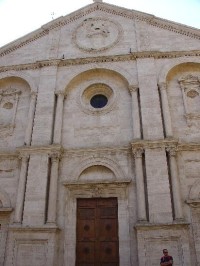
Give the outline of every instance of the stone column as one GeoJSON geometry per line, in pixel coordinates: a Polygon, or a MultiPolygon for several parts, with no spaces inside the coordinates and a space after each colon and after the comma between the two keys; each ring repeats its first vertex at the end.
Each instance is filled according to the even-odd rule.
{"type": "Polygon", "coordinates": [[[59,155],[56,153],[51,156],[51,171],[50,182],[49,195],[48,210],[47,223],[56,224],[56,220],[57,202],[57,196],[58,178],[58,173],[59,159],[59,155]]]}
{"type": "Polygon", "coordinates": [[[15,213],[14,222],[16,223],[20,223],[22,222],[22,218],[24,203],[25,196],[26,182],[27,177],[28,163],[29,157],[27,156],[22,156],[21,159],[21,167],[19,179],[18,185],[17,196],[16,202],[15,213]]]}
{"type": "Polygon", "coordinates": [[[138,221],[147,221],[146,209],[145,198],[144,179],[143,169],[142,160],[142,155],[144,151],[142,148],[136,148],[138,149],[133,149],[133,153],[135,158],[136,178],[136,184],[137,202],[137,207],[138,221]]]}
{"type": "Polygon", "coordinates": [[[181,199],[180,183],[179,180],[177,164],[176,159],[176,151],[175,147],[171,148],[167,148],[167,150],[169,154],[170,162],[171,180],[172,190],[173,198],[173,202],[174,210],[175,220],[182,220],[183,218],[183,213],[181,199]]]}
{"type": "Polygon", "coordinates": [[[173,135],[172,129],[171,118],[169,107],[168,98],[166,88],[167,90],[167,86],[166,83],[162,82],[164,83],[160,83],[159,86],[161,98],[162,108],[164,123],[166,137],[172,137],[173,135]]]}
{"type": "Polygon", "coordinates": [[[60,144],[61,142],[61,137],[62,125],[63,113],[64,97],[64,92],[58,92],[57,95],[57,101],[56,110],[55,119],[54,130],[54,134],[53,143],[56,144],[60,144]]]}
{"type": "Polygon", "coordinates": [[[132,98],[132,111],[133,129],[133,138],[136,139],[141,139],[141,133],[140,116],[139,112],[138,95],[138,86],[132,85],[130,85],[129,88],[132,98]]]}
{"type": "Polygon", "coordinates": [[[30,145],[31,144],[31,140],[32,134],[33,125],[35,110],[37,95],[36,91],[31,93],[31,98],[29,110],[28,117],[28,124],[26,129],[25,138],[25,143],[26,145],[30,145]]]}

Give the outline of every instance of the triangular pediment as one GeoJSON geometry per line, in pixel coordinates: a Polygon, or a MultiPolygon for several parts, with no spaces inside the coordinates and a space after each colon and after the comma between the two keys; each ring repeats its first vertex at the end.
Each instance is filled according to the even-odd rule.
{"type": "MultiPolygon", "coordinates": [[[[189,38],[199,42],[200,38],[200,30],[181,24],[177,23],[167,20],[159,18],[153,15],[133,10],[128,9],[113,5],[102,2],[95,2],[80,9],[72,13],[65,16],[60,17],[44,25],[40,28],[23,37],[16,40],[0,48],[0,57],[4,56],[18,49],[26,46],[31,44],[32,42],[37,41],[39,46],[40,39],[44,38],[49,35],[53,31],[58,30],[62,27],[73,24],[81,19],[84,21],[84,18],[88,18],[90,16],[94,16],[101,13],[103,17],[108,17],[115,18],[116,22],[118,17],[122,18],[125,20],[132,20],[139,24],[144,25],[148,25],[147,30],[151,31],[151,27],[154,27],[155,31],[158,29],[160,35],[165,34],[164,32],[168,31],[172,33],[173,38],[175,33],[176,36],[182,36],[184,42],[184,38],[189,38]]],[[[198,50],[194,48],[193,50],[198,50]]],[[[145,31],[142,33],[145,34],[145,31]]]]}

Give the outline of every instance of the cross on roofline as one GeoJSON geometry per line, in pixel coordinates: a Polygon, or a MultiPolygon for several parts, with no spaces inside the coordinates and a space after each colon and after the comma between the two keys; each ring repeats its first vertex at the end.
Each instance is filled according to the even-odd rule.
{"type": "Polygon", "coordinates": [[[93,2],[104,2],[101,0],[93,0],[93,2]]]}

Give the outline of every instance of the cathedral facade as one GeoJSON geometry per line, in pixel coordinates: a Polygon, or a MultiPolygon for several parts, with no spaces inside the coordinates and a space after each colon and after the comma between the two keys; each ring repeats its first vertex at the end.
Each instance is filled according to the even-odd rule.
{"type": "Polygon", "coordinates": [[[152,15],[107,4],[99,0],[66,16],[53,20],[39,29],[5,46],[0,49],[0,266],[147,266],[159,266],[162,249],[167,248],[174,259],[174,266],[200,266],[200,30],[158,18],[152,15]]]}

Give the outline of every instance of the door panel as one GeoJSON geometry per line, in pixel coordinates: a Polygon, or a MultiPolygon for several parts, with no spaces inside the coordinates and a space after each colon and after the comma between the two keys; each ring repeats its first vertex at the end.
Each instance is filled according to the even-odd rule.
{"type": "Polygon", "coordinates": [[[119,254],[118,231],[118,211],[117,198],[93,198],[91,199],[77,199],[77,235],[76,258],[76,266],[119,266],[119,254]]]}

